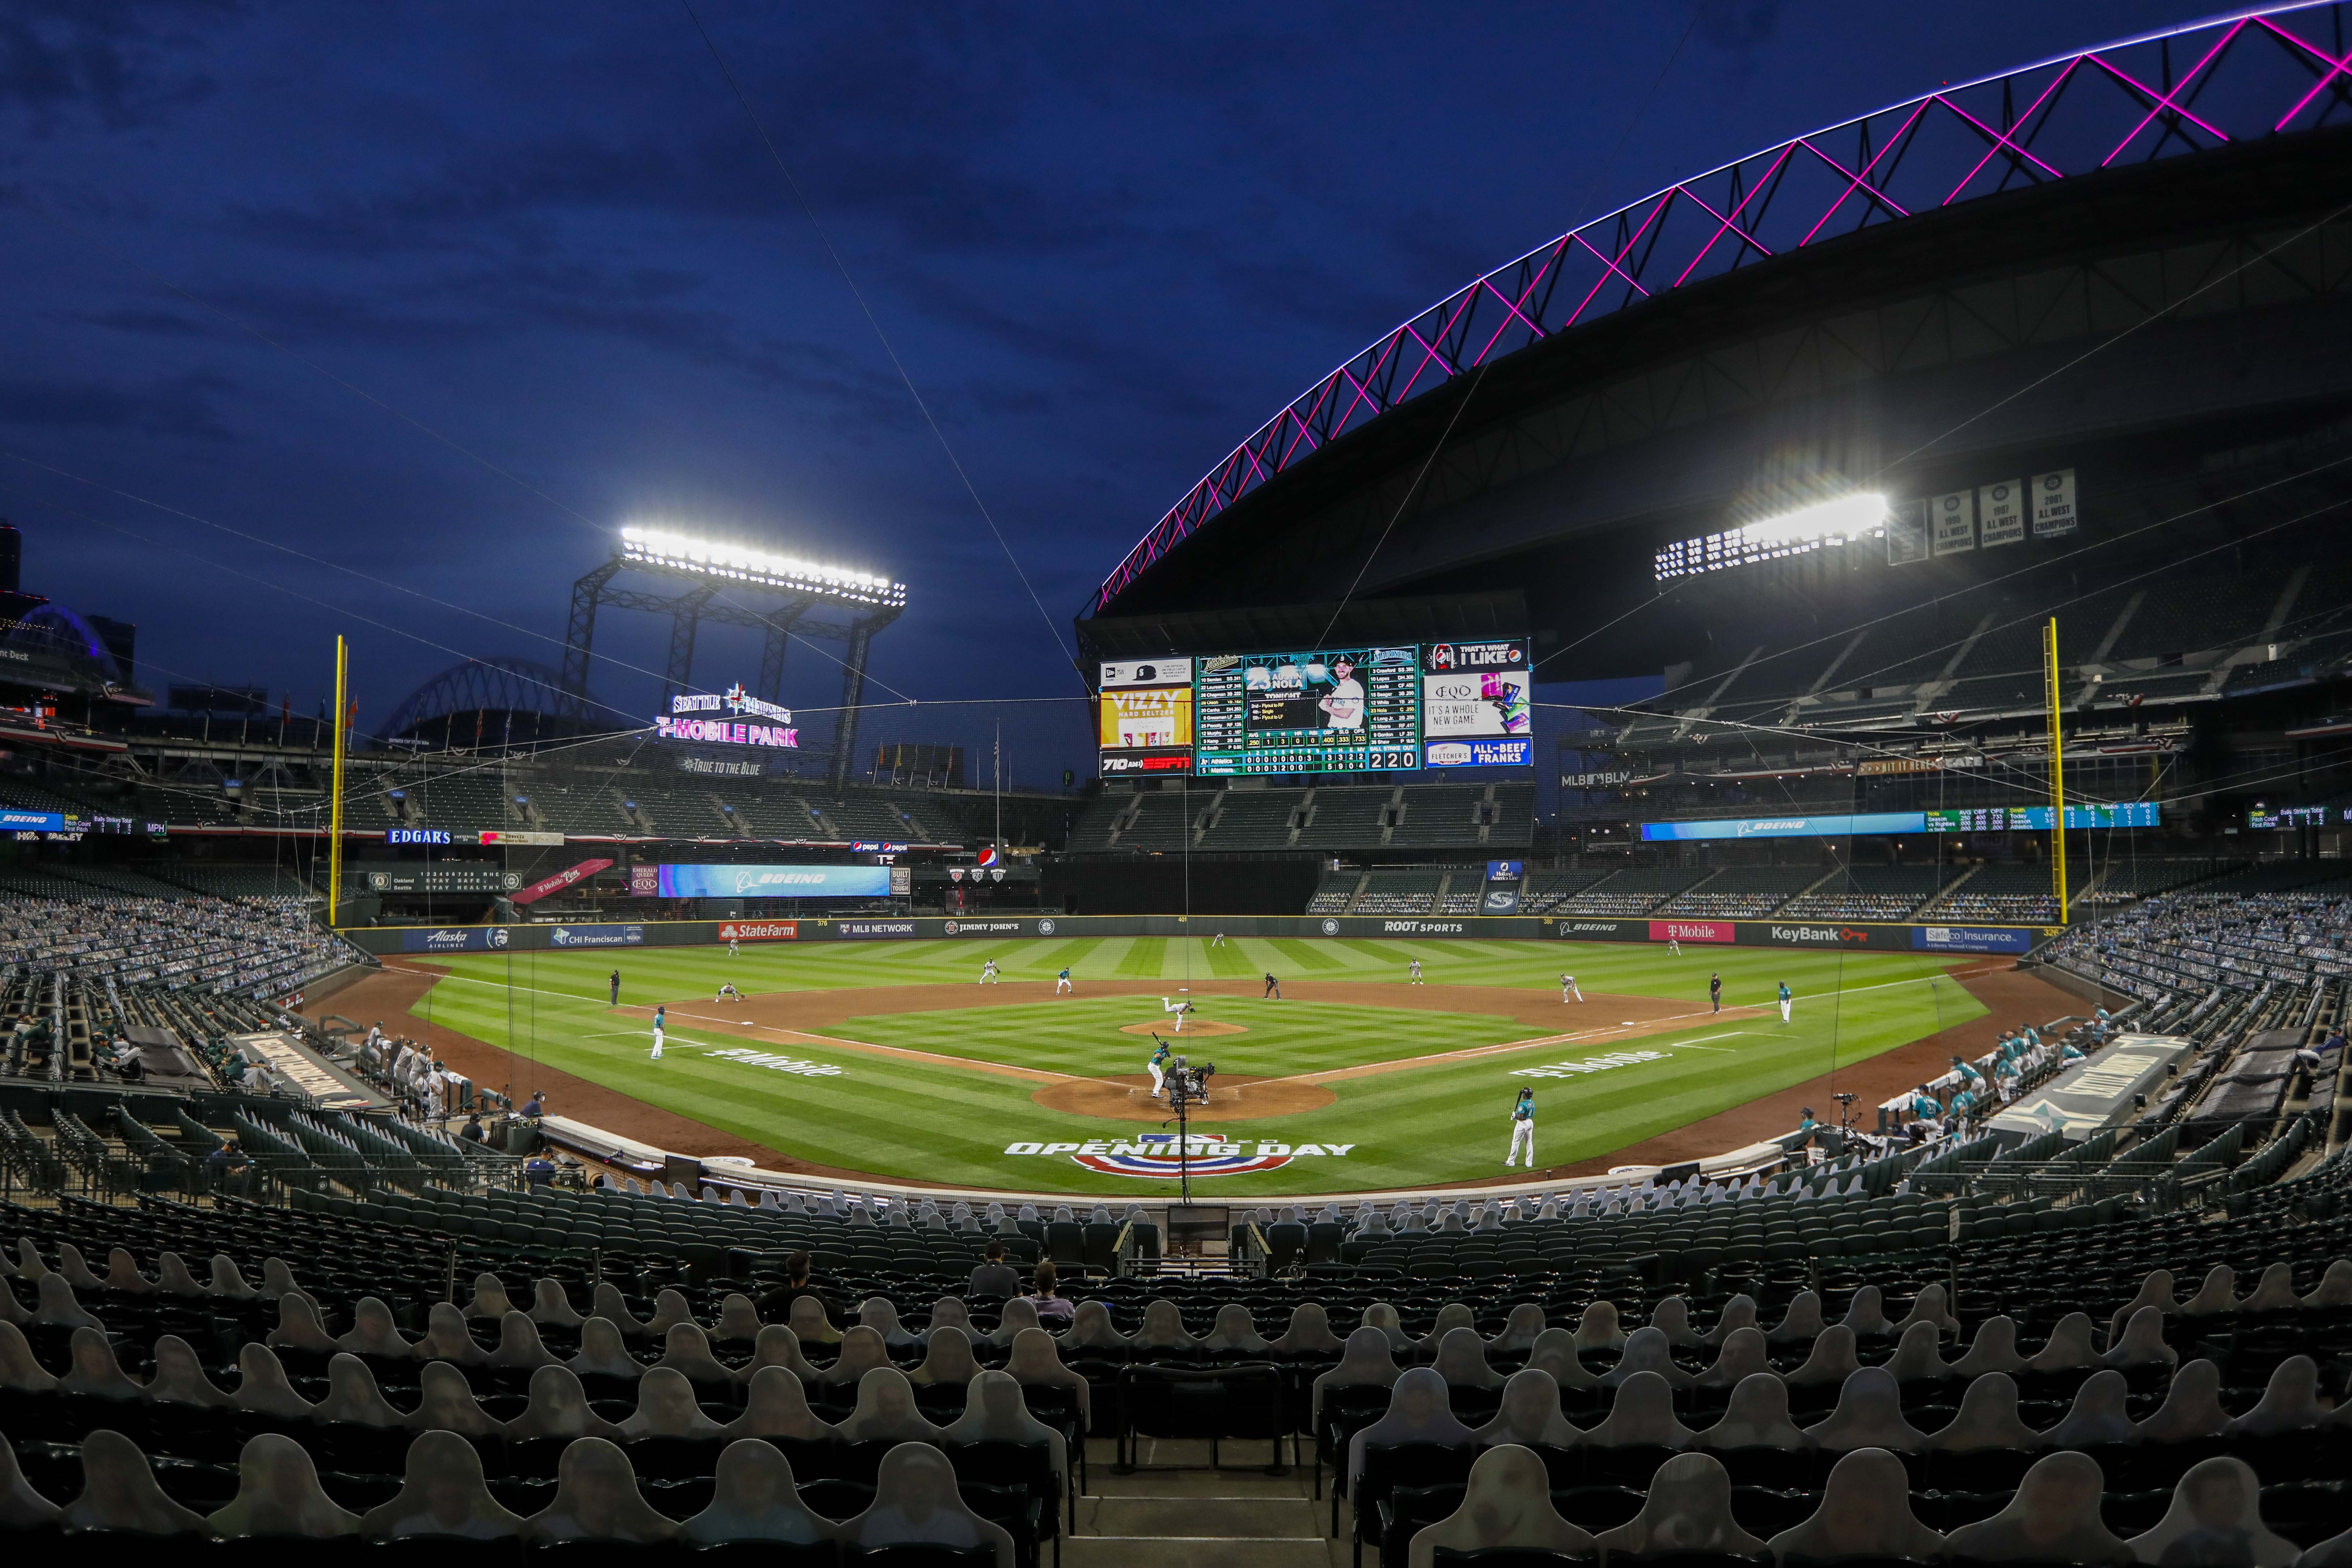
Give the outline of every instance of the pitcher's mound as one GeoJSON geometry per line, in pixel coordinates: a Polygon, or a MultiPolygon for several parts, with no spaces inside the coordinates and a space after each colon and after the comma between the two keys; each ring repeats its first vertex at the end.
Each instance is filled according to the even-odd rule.
{"type": "Polygon", "coordinates": [[[1196,1037],[1236,1035],[1248,1032],[1246,1026],[1195,1019],[1188,1022],[1181,1034],[1174,1032],[1171,1022],[1132,1024],[1121,1026],[1120,1033],[1134,1036],[1159,1036],[1176,1044],[1196,1037]]]}
{"type": "MultiPolygon", "coordinates": [[[[1337,1095],[1324,1085],[1293,1081],[1265,1081],[1244,1075],[1220,1073],[1213,1079],[1209,1101],[1187,1113],[1202,1124],[1298,1114],[1334,1104],[1337,1095]]],[[[1173,1115],[1164,1100],[1151,1098],[1148,1075],[1124,1075],[1108,1079],[1059,1081],[1034,1092],[1033,1100],[1045,1110],[1154,1124],[1173,1115]]]]}

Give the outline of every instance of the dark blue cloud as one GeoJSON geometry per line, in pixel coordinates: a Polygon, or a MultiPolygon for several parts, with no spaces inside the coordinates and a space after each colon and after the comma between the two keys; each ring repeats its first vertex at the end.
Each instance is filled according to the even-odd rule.
{"type": "MultiPolygon", "coordinates": [[[[683,12],[671,5],[237,5],[210,0],[28,0],[0,13],[0,191],[7,192],[0,427],[28,456],[418,591],[406,595],[18,465],[0,467],[0,510],[26,522],[31,585],[142,625],[142,665],[317,696],[331,632],[355,635],[369,718],[458,654],[553,657],[570,585],[632,517],[698,523],[897,573],[911,584],[910,612],[877,644],[877,679],[924,700],[891,715],[892,733],[978,743],[1001,714],[959,700],[1055,697],[1002,710],[1022,779],[1053,779],[1085,746],[1062,642],[1093,584],[1184,489],[1301,388],[1412,311],[1585,216],[1755,146],[1933,85],[2152,24],[2140,0],[1945,8],[1684,0],[1647,6],[938,7],[898,0],[826,9],[699,0],[697,7],[792,176],[780,173],[683,12]],[[900,378],[903,364],[1050,613],[1043,622],[900,378]],[[92,508],[154,545],[69,521],[92,508]],[[267,637],[223,605],[267,605],[267,637]]],[[[830,704],[838,675],[817,653],[794,654],[792,700],[830,704]]],[[[657,668],[662,627],[617,623],[614,658],[657,668]]],[[[758,650],[710,633],[707,678],[735,679],[758,650]]],[[[615,667],[599,691],[642,707],[653,680],[615,667]]]]}

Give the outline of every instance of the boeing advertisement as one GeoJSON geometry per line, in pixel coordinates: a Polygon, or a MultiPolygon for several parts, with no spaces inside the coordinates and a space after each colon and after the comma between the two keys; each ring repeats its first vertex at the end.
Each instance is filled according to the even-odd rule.
{"type": "Polygon", "coordinates": [[[1650,823],[1641,824],[1644,842],[1690,840],[1801,837],[1924,833],[1925,813],[1910,812],[1650,823]]]}
{"type": "Polygon", "coordinates": [[[662,864],[657,868],[658,896],[666,898],[887,898],[891,894],[889,866],[662,864]]]}

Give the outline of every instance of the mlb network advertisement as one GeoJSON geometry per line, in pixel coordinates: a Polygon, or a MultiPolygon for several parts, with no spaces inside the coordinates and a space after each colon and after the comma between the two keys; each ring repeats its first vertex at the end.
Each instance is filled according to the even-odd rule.
{"type": "Polygon", "coordinates": [[[657,867],[657,896],[667,898],[884,898],[891,895],[890,866],[663,864],[657,867]]]}
{"type": "Polygon", "coordinates": [[[1531,667],[1524,639],[1492,640],[1108,662],[1100,666],[1100,771],[1104,776],[1188,772],[1202,777],[1533,765],[1531,667]]]}

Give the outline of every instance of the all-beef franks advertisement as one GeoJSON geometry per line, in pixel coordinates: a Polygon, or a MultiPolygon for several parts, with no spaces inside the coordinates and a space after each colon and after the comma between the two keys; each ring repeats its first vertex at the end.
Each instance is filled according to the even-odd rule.
{"type": "Polygon", "coordinates": [[[1523,638],[1426,644],[1422,647],[1423,759],[1427,768],[1533,764],[1532,671],[1528,645],[1523,638]]]}

